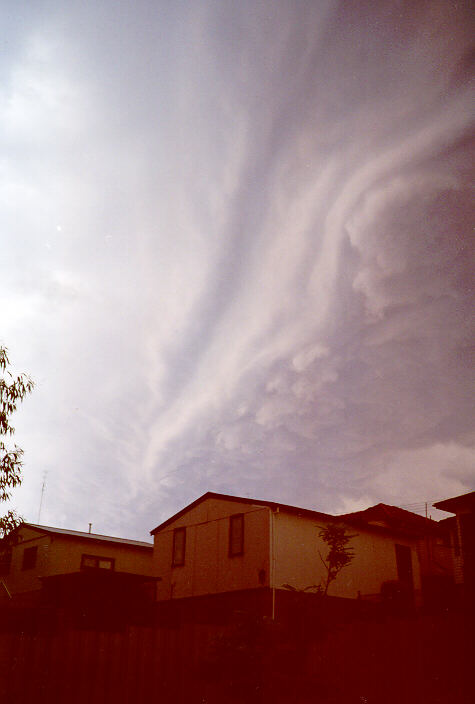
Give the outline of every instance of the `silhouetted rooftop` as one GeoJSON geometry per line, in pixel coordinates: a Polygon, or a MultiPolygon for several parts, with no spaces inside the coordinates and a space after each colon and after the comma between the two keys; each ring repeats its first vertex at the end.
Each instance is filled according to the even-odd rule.
{"type": "Polygon", "coordinates": [[[77,538],[103,542],[117,543],[129,546],[152,549],[153,546],[149,542],[133,540],[122,538],[72,530],[29,523],[23,523],[20,525],[48,534],[57,534],[67,538],[77,538]]]}
{"type": "Polygon", "coordinates": [[[386,526],[391,529],[414,535],[423,535],[429,533],[435,533],[440,531],[440,523],[398,507],[381,503],[374,505],[367,509],[342,515],[341,518],[347,519],[370,525],[379,525],[382,527],[386,526]]]}

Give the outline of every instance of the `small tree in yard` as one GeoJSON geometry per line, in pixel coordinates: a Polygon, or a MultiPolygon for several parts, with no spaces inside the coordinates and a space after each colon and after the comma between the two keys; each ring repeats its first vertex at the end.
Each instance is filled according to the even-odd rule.
{"type": "Polygon", "coordinates": [[[354,557],[354,549],[348,546],[349,541],[357,535],[347,534],[344,526],[333,524],[320,528],[319,535],[329,548],[326,558],[323,558],[319,550],[320,557],[326,569],[327,573],[323,587],[321,587],[323,595],[326,596],[330,585],[335,580],[342,569],[350,564],[354,557]]]}
{"type": "MultiPolygon", "coordinates": [[[[11,496],[11,490],[21,483],[22,456],[23,450],[15,444],[9,447],[2,437],[12,436],[15,430],[10,423],[10,417],[17,409],[18,403],[23,401],[26,395],[32,391],[34,383],[28,376],[21,374],[15,378],[9,370],[10,364],[6,348],[0,346],[0,438],[0,497],[0,502],[8,501],[11,496]]],[[[6,536],[18,525],[21,520],[15,512],[10,510],[4,516],[0,516],[0,539],[6,536]]]]}
{"type": "Polygon", "coordinates": [[[319,555],[325,567],[327,574],[324,583],[310,585],[302,589],[298,589],[290,584],[286,584],[282,585],[284,588],[294,592],[302,592],[316,591],[317,594],[326,596],[330,585],[337,577],[340,571],[346,566],[350,564],[354,557],[354,549],[347,546],[349,541],[357,535],[347,534],[344,526],[335,524],[331,524],[325,527],[320,526],[319,535],[329,548],[326,559],[324,559],[319,550],[319,555]]]}
{"type": "Polygon", "coordinates": [[[315,675],[310,674],[306,665],[311,649],[311,644],[324,640],[334,625],[335,612],[326,608],[327,604],[322,600],[313,600],[305,605],[303,593],[313,591],[320,597],[326,597],[331,583],[335,581],[342,569],[351,563],[354,557],[354,549],[347,546],[349,541],[356,536],[346,532],[345,526],[332,523],[327,526],[317,526],[319,530],[318,534],[328,548],[328,552],[324,558],[318,549],[319,556],[325,567],[326,573],[320,583],[311,585],[301,589],[288,584],[281,585],[285,588],[297,594],[296,608],[293,613],[292,626],[293,632],[289,633],[289,640],[293,645],[293,649],[298,658],[294,663],[294,682],[298,681],[301,692],[302,701],[328,701],[325,693],[332,688],[326,678],[326,674],[323,670],[315,681],[315,675]]]}

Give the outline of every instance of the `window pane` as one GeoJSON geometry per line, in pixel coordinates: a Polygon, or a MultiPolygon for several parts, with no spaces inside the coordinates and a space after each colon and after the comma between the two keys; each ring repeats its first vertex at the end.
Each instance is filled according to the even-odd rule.
{"type": "Polygon", "coordinates": [[[37,552],[37,546],[25,548],[23,554],[23,559],[22,568],[23,570],[30,569],[34,568],[36,566],[37,552]]]}
{"type": "Polygon", "coordinates": [[[81,560],[81,569],[105,569],[114,570],[114,559],[98,556],[83,554],[81,560]]]}
{"type": "Polygon", "coordinates": [[[229,548],[229,553],[231,556],[235,555],[239,555],[243,553],[244,541],[244,518],[243,514],[238,514],[230,517],[230,525],[229,548]]]}
{"type": "Polygon", "coordinates": [[[183,565],[185,560],[186,531],[185,527],[174,530],[173,539],[173,556],[172,565],[175,566],[183,565]]]}

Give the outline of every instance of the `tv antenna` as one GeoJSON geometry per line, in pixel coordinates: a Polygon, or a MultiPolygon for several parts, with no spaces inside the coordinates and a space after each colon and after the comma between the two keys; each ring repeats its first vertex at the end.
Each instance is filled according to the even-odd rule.
{"type": "Polygon", "coordinates": [[[47,471],[45,471],[43,475],[43,480],[42,484],[40,501],[38,515],[37,524],[41,523],[40,522],[40,519],[43,501],[43,499],[46,487],[46,483],[47,471]]]}

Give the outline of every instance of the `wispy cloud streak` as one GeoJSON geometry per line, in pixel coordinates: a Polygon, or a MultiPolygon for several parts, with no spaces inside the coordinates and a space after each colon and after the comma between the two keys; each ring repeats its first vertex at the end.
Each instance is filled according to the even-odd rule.
{"type": "Polygon", "coordinates": [[[39,379],[38,389],[21,416],[28,460],[27,479],[19,499],[32,512],[42,470],[50,467],[47,509],[50,522],[85,523],[84,510],[97,512],[110,531],[126,525],[139,533],[207,488],[254,495],[336,511],[367,501],[407,502],[442,497],[469,487],[473,441],[469,387],[470,238],[473,220],[470,189],[470,42],[466,4],[416,3],[400,12],[396,3],[276,3],[271,15],[267,3],[138,3],[134,12],[107,2],[92,11],[81,3],[51,4],[47,21],[32,11],[16,33],[15,48],[5,59],[0,124],[4,137],[2,230],[9,233],[10,262],[0,285],[5,305],[4,336],[21,364],[39,379]]]}

